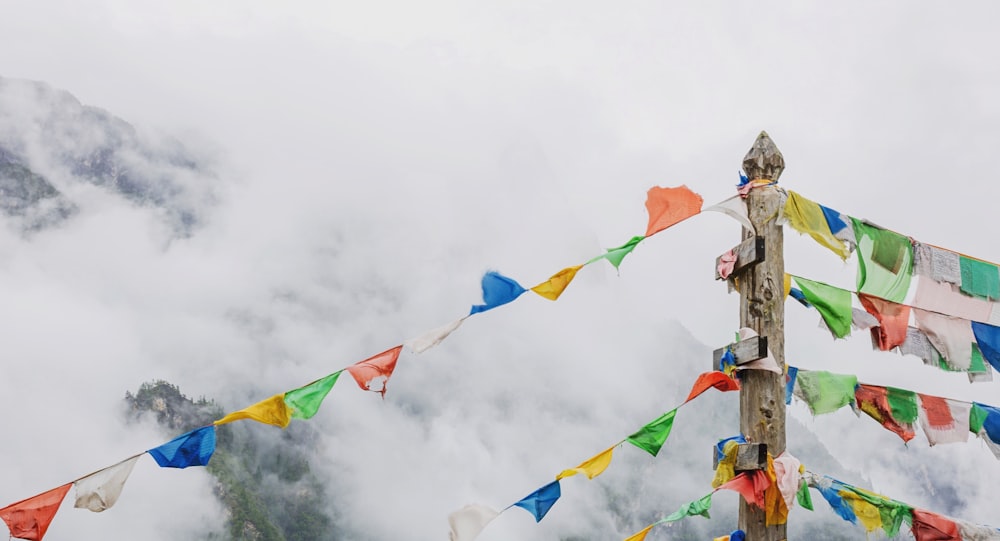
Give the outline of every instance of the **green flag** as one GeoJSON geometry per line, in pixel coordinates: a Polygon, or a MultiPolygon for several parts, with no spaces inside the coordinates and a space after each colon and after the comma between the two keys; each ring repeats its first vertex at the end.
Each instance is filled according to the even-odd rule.
{"type": "Polygon", "coordinates": [[[818,415],[833,412],[855,401],[855,388],[857,384],[857,377],[853,375],[845,375],[835,374],[824,371],[812,371],[798,370],[795,385],[795,395],[805,401],[814,415],[818,415]]]}
{"type": "Polygon", "coordinates": [[[800,506],[811,511],[814,510],[808,485],[804,479],[800,484],[800,486],[797,492],[797,501],[800,506]]]}
{"type": "Polygon", "coordinates": [[[640,236],[633,236],[628,242],[621,246],[616,248],[608,249],[606,254],[593,258],[586,263],[588,264],[601,259],[607,259],[617,269],[626,255],[628,255],[636,246],[641,241],[646,237],[640,236]]]}
{"type": "Polygon", "coordinates": [[[900,423],[912,424],[918,419],[918,406],[916,393],[912,391],[890,387],[886,387],[887,391],[887,399],[893,419],[900,423]]]}
{"type": "Polygon", "coordinates": [[[699,515],[707,518],[711,518],[709,513],[712,503],[712,493],[711,493],[698,500],[684,504],[674,513],[663,519],[659,522],[673,522],[689,516],[694,516],[699,515]]]}
{"type": "Polygon", "coordinates": [[[325,398],[337,381],[342,370],[334,373],[300,388],[286,392],[283,399],[292,413],[292,418],[308,419],[314,416],[325,398]]]}
{"type": "Polygon", "coordinates": [[[666,440],[669,436],[677,409],[674,409],[662,415],[655,420],[647,424],[638,431],[627,438],[628,442],[649,453],[655,457],[666,440]]]}
{"type": "Polygon", "coordinates": [[[897,303],[903,303],[912,278],[913,268],[913,251],[911,242],[907,237],[851,218],[858,245],[858,261],[857,288],[859,292],[866,293],[897,303]]]}
{"type": "Polygon", "coordinates": [[[834,287],[824,283],[812,281],[795,276],[794,279],[808,302],[818,310],[829,328],[837,338],[843,338],[850,334],[852,318],[851,292],[840,288],[834,287]]]}
{"type": "Polygon", "coordinates": [[[979,434],[989,414],[989,412],[978,404],[973,402],[970,412],[970,431],[975,434],[979,434]]]}

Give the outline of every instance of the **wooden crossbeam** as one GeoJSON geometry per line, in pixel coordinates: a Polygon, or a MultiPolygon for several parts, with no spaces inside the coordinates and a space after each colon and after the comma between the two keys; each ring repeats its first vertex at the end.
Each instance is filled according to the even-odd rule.
{"type": "MultiPolygon", "coordinates": [[[[747,471],[767,470],[767,445],[764,443],[746,443],[744,444],[738,444],[735,466],[736,473],[747,471]]],[[[713,469],[717,469],[719,458],[713,446],[713,469]]]]}
{"type": "MultiPolygon", "coordinates": [[[[754,236],[742,242],[733,249],[737,257],[734,269],[731,276],[736,276],[746,269],[765,260],[765,242],[763,237],[758,236],[754,236]]],[[[719,274],[718,269],[722,256],[716,257],[716,263],[715,280],[721,280],[724,278],[719,274]]]]}
{"type": "Polygon", "coordinates": [[[712,370],[718,370],[721,359],[727,349],[731,348],[737,366],[761,359],[766,358],[768,354],[768,349],[767,338],[762,336],[755,336],[750,338],[737,342],[731,344],[725,347],[714,350],[712,370]]]}

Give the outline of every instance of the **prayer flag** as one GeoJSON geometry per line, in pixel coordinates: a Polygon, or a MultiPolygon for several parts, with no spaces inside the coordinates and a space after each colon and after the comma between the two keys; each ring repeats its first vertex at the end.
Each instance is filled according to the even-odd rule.
{"type": "Polygon", "coordinates": [[[969,321],[959,318],[919,309],[914,309],[913,313],[917,328],[925,334],[931,343],[940,354],[944,356],[948,366],[955,370],[967,371],[971,368],[972,352],[972,345],[976,339],[969,321]]]}
{"type": "Polygon", "coordinates": [[[855,389],[857,382],[856,376],[835,374],[824,371],[812,371],[798,370],[794,392],[796,396],[805,401],[814,415],[818,415],[835,411],[846,405],[854,403],[855,389]]]}
{"type": "Polygon", "coordinates": [[[773,459],[774,468],[777,486],[785,502],[786,509],[790,509],[793,505],[802,476],[800,469],[802,463],[786,450],[780,455],[773,459]]]}
{"type": "Polygon", "coordinates": [[[987,362],[995,369],[1000,371],[1000,327],[973,321],[971,327],[980,352],[987,362]]]}
{"type": "Polygon", "coordinates": [[[337,381],[343,371],[338,371],[302,387],[286,392],[283,398],[291,417],[301,419],[310,419],[316,414],[325,398],[337,381]]]}
{"type": "Polygon", "coordinates": [[[991,300],[1000,299],[1000,273],[994,264],[960,255],[959,260],[961,276],[961,282],[960,289],[967,294],[991,300]]]}
{"type": "Polygon", "coordinates": [[[739,383],[734,379],[719,371],[713,371],[700,374],[693,386],[685,402],[686,403],[692,400],[710,388],[716,388],[721,392],[725,392],[739,390],[739,383]]]}
{"type": "Polygon", "coordinates": [[[964,541],[1000,541],[1000,530],[982,525],[974,524],[963,521],[955,520],[955,522],[958,526],[960,534],[960,538],[964,541]]]}
{"type": "Polygon", "coordinates": [[[6,523],[12,537],[32,541],[41,541],[72,484],[68,483],[32,497],[10,505],[0,510],[0,518],[6,523]]]}
{"type": "Polygon", "coordinates": [[[871,328],[873,339],[881,351],[888,351],[903,344],[907,337],[910,313],[910,306],[895,303],[865,294],[858,294],[859,300],[866,311],[878,320],[880,326],[871,328]]]}
{"type": "Polygon", "coordinates": [[[865,524],[866,528],[870,525],[882,528],[889,537],[896,537],[904,520],[908,521],[912,508],[906,504],[857,487],[842,484],[841,495],[851,503],[856,515],[865,524]],[[879,515],[877,520],[873,513],[873,509],[879,515]]]}
{"type": "Polygon", "coordinates": [[[788,509],[778,484],[778,479],[773,457],[768,453],[767,460],[767,468],[765,474],[769,482],[769,486],[765,490],[764,494],[765,526],[787,524],[788,509]]]}
{"type": "Polygon", "coordinates": [[[973,403],[972,409],[970,413],[970,431],[977,433],[985,433],[989,440],[1000,445],[1000,408],[977,403],[973,403]]]}
{"type": "Polygon", "coordinates": [[[471,541],[494,519],[499,515],[499,512],[486,506],[475,504],[470,504],[457,511],[450,514],[448,518],[450,528],[449,541],[471,541]]]}
{"type": "Polygon", "coordinates": [[[844,488],[837,493],[847,505],[850,505],[854,514],[864,527],[867,532],[871,532],[882,527],[882,522],[881,515],[877,507],[859,496],[855,493],[844,488]]]}
{"type": "Polygon", "coordinates": [[[849,291],[820,282],[808,280],[795,276],[794,279],[808,302],[818,310],[829,328],[837,338],[842,338],[850,334],[852,318],[851,295],[849,291]]]}
{"type": "Polygon", "coordinates": [[[648,226],[645,235],[647,237],[652,235],[701,212],[703,202],[703,198],[683,185],[675,188],[653,187],[648,190],[645,204],[649,215],[648,226]]]}
{"type": "Polygon", "coordinates": [[[766,472],[758,470],[753,472],[745,472],[737,475],[727,482],[718,487],[719,490],[732,490],[740,493],[744,500],[762,509],[765,507],[765,491],[770,485],[770,481],[767,476],[766,472]]]}
{"type": "MultiPolygon", "coordinates": [[[[783,367],[778,365],[769,348],[766,352],[767,354],[765,358],[752,361],[736,366],[736,370],[758,369],[767,370],[780,375],[784,373],[783,367]]],[[[748,327],[741,327],[738,332],[738,340],[741,341],[758,336],[756,331],[748,327]]]]}
{"type": "Polygon", "coordinates": [[[943,443],[963,442],[968,441],[971,404],[934,396],[920,394],[920,420],[921,426],[931,446],[943,443]]]}
{"type": "Polygon", "coordinates": [[[583,266],[583,264],[563,269],[555,274],[546,281],[531,288],[531,290],[543,297],[553,301],[557,300],[573,279],[577,273],[583,266]]]}
{"type": "Polygon", "coordinates": [[[794,229],[803,234],[808,234],[821,245],[828,248],[844,260],[850,255],[850,251],[843,241],[835,237],[830,225],[826,214],[821,206],[793,191],[789,190],[788,197],[783,210],[784,217],[794,229]]]}
{"type": "Polygon", "coordinates": [[[644,541],[647,535],[657,523],[653,524],[649,525],[640,531],[624,540],[625,541],[644,541]]]}
{"type": "Polygon", "coordinates": [[[906,442],[916,437],[913,422],[916,421],[918,411],[915,392],[861,384],[857,388],[855,394],[857,404],[859,409],[881,424],[885,428],[895,433],[906,442]]]}
{"type": "Polygon", "coordinates": [[[797,502],[802,507],[811,511],[815,510],[814,509],[809,489],[808,484],[804,479],[800,481],[800,486],[796,495],[797,502]]]}
{"type": "Polygon", "coordinates": [[[535,517],[536,522],[540,522],[561,495],[560,482],[557,480],[544,486],[512,505],[520,507],[530,512],[535,517]]]}
{"type": "Polygon", "coordinates": [[[912,509],[912,532],[916,541],[962,541],[958,526],[955,522],[948,518],[931,512],[918,509],[912,509]]]}
{"type": "Polygon", "coordinates": [[[669,436],[677,409],[665,413],[653,421],[644,426],[638,431],[627,438],[628,442],[649,453],[655,457],[669,436]]]}
{"type": "Polygon", "coordinates": [[[712,492],[697,500],[684,504],[676,511],[660,522],[673,522],[691,516],[702,516],[706,518],[711,518],[709,512],[712,505],[712,492]]]}
{"type": "Polygon", "coordinates": [[[215,450],[216,442],[216,436],[215,425],[210,425],[186,433],[160,446],[148,451],[160,467],[185,468],[191,466],[206,466],[215,450]]]}
{"type": "Polygon", "coordinates": [[[816,487],[837,515],[844,519],[855,524],[857,523],[857,517],[854,512],[852,507],[841,498],[840,492],[844,485],[837,481],[829,478],[824,478],[818,486],[816,487]]]}
{"type": "Polygon", "coordinates": [[[523,287],[514,280],[495,271],[489,271],[484,274],[481,284],[484,304],[472,306],[469,316],[471,315],[489,310],[513,301],[526,291],[523,287]]]}
{"type": "Polygon", "coordinates": [[[786,377],[785,400],[786,405],[790,405],[792,400],[793,392],[797,378],[798,369],[797,367],[789,366],[787,370],[786,377]]]}
{"type": "Polygon", "coordinates": [[[632,252],[638,243],[646,238],[642,236],[634,236],[627,242],[621,246],[616,248],[607,249],[607,253],[593,258],[584,264],[589,264],[602,259],[607,259],[617,270],[625,256],[632,252]]]}
{"type": "Polygon", "coordinates": [[[390,349],[350,366],[346,369],[352,376],[362,390],[378,392],[384,397],[387,387],[387,383],[393,372],[402,348],[401,345],[390,349]],[[372,382],[382,377],[380,389],[371,389],[372,382]]]}
{"type": "Polygon", "coordinates": [[[416,353],[421,353],[429,349],[438,345],[460,326],[468,315],[457,320],[445,325],[432,330],[419,337],[410,340],[404,343],[416,353]]]}
{"type": "Polygon", "coordinates": [[[725,214],[737,221],[745,228],[749,231],[755,234],[755,229],[752,223],[749,219],[745,201],[739,195],[735,195],[717,204],[703,208],[703,211],[713,211],[725,214]]]}
{"type": "Polygon", "coordinates": [[[556,478],[558,480],[581,473],[592,479],[602,473],[610,464],[612,457],[612,453],[615,445],[583,462],[575,468],[562,471],[556,478]]]}
{"type": "Polygon", "coordinates": [[[265,424],[273,425],[282,428],[287,427],[290,422],[292,414],[284,399],[284,393],[278,394],[238,411],[231,413],[216,421],[214,425],[220,425],[243,419],[250,419],[265,424]]]}
{"type": "Polygon", "coordinates": [[[74,482],[76,489],[76,498],[74,507],[88,509],[94,512],[101,512],[112,507],[117,502],[126,481],[133,469],[135,464],[141,455],[137,455],[119,463],[84,477],[74,482]]]}
{"type": "Polygon", "coordinates": [[[897,233],[868,224],[851,217],[858,244],[858,260],[857,291],[870,294],[893,302],[902,303],[906,296],[912,277],[913,250],[909,239],[897,233]]]}

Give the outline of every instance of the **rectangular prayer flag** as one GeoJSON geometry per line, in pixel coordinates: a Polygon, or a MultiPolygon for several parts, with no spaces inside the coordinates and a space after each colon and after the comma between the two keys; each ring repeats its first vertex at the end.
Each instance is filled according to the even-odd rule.
{"type": "Polygon", "coordinates": [[[933,446],[937,444],[963,442],[967,441],[970,430],[970,416],[971,404],[944,398],[920,394],[920,423],[930,445],[933,446]]]}
{"type": "Polygon", "coordinates": [[[878,320],[879,326],[872,329],[872,335],[880,350],[888,351],[903,344],[907,337],[911,307],[864,294],[858,294],[859,300],[866,311],[878,320]]]}
{"type": "Polygon", "coordinates": [[[1000,274],[996,265],[980,260],[960,255],[959,260],[961,276],[960,290],[973,296],[994,300],[1000,299],[1000,274]]]}
{"type": "Polygon", "coordinates": [[[851,217],[858,244],[858,262],[857,291],[870,294],[897,303],[902,303],[905,299],[912,277],[913,249],[909,239],[897,233],[868,224],[851,217]]]}
{"type": "Polygon", "coordinates": [[[840,288],[794,276],[795,283],[799,286],[807,301],[817,309],[836,338],[843,338],[849,335],[853,316],[851,304],[851,292],[840,288]]]}
{"type": "MultiPolygon", "coordinates": [[[[809,235],[821,245],[831,250],[844,260],[850,255],[850,251],[845,242],[835,236],[826,213],[823,207],[793,191],[789,190],[788,197],[783,210],[784,218],[800,233],[809,235]]],[[[846,226],[835,223],[839,230],[846,226]]],[[[840,220],[839,212],[835,220],[840,220]]]]}
{"type": "Polygon", "coordinates": [[[835,374],[824,371],[811,371],[799,370],[797,375],[794,394],[807,403],[814,416],[835,411],[849,404],[854,403],[857,380],[856,376],[835,374]]]}

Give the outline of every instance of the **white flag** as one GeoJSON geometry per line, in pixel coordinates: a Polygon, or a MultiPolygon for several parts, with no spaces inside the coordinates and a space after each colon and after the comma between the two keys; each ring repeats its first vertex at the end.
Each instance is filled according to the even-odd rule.
{"type": "Polygon", "coordinates": [[[76,499],[74,507],[88,509],[94,512],[100,512],[110,508],[115,504],[121,493],[124,485],[140,455],[133,457],[80,479],[75,482],[76,490],[76,499]]]}
{"type": "Polygon", "coordinates": [[[409,340],[405,343],[410,349],[416,353],[421,353],[439,344],[461,325],[465,317],[443,326],[430,331],[419,337],[409,340]]]}
{"type": "Polygon", "coordinates": [[[487,524],[499,515],[499,512],[488,507],[477,504],[470,504],[457,511],[450,514],[448,518],[450,526],[450,541],[471,541],[477,537],[487,524]]]}
{"type": "Polygon", "coordinates": [[[736,220],[751,232],[756,232],[748,216],[746,203],[738,194],[719,203],[703,209],[703,211],[711,211],[720,212],[725,214],[736,220]]]}

